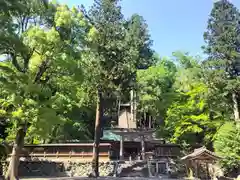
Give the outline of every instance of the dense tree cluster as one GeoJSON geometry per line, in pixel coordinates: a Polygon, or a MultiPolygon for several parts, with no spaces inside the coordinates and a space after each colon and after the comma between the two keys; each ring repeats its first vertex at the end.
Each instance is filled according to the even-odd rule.
{"type": "MultiPolygon", "coordinates": [[[[71,140],[94,140],[98,145],[101,132],[100,125],[93,128],[96,122],[101,122],[102,127],[106,126],[116,118],[119,100],[127,101],[129,89],[136,89],[138,96],[138,112],[148,112],[159,125],[157,126],[158,136],[165,138],[167,141],[184,145],[192,145],[197,144],[204,145],[214,150],[223,157],[222,164],[227,171],[237,171],[240,167],[240,115],[240,11],[227,0],[222,0],[215,2],[208,21],[207,29],[204,34],[206,59],[191,56],[187,53],[175,52],[171,58],[164,57],[160,58],[151,47],[152,42],[145,20],[139,14],[134,14],[129,18],[125,18],[121,11],[121,7],[118,0],[95,0],[93,5],[88,11],[82,6],[71,8],[53,1],[37,0],[2,0],[0,4],[0,57],[0,140],[13,144],[13,156],[8,169],[7,178],[11,180],[17,177],[17,169],[19,162],[19,152],[25,143],[40,143],[63,142],[71,140]]],[[[93,162],[93,173],[97,176],[98,148],[93,151],[97,155],[93,162]]]]}

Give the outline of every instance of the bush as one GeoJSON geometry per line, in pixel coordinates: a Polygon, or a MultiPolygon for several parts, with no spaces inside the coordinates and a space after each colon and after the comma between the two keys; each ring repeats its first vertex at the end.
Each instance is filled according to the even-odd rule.
{"type": "Polygon", "coordinates": [[[240,128],[233,122],[227,122],[219,129],[216,135],[214,143],[214,148],[217,154],[223,158],[221,161],[221,164],[225,172],[232,172],[237,170],[238,171],[240,167],[240,128]]]}

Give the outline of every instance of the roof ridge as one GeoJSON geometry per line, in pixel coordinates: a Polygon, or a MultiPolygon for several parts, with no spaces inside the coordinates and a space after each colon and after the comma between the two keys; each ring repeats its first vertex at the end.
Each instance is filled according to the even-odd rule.
{"type": "Polygon", "coordinates": [[[185,159],[194,157],[200,155],[205,152],[206,152],[211,155],[216,157],[217,158],[221,158],[218,156],[213,152],[209,150],[204,146],[202,147],[196,149],[195,148],[193,152],[181,158],[182,160],[185,159]]]}

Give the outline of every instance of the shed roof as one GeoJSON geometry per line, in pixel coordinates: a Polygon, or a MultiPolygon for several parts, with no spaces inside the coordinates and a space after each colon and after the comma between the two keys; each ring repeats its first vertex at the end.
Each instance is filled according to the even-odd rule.
{"type": "Polygon", "coordinates": [[[222,158],[218,156],[213,152],[207,149],[205,148],[207,147],[202,147],[200,148],[195,149],[193,153],[187,155],[181,158],[181,160],[203,160],[203,161],[207,159],[210,160],[217,160],[222,158]]]}

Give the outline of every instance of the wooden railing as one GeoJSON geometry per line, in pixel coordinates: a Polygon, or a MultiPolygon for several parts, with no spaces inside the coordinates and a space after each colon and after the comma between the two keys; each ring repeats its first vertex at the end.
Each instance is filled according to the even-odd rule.
{"type": "MultiPolygon", "coordinates": [[[[92,150],[93,143],[81,143],[83,144],[78,143],[74,144],[75,143],[69,143],[67,144],[48,144],[32,145],[28,145],[24,146],[23,150],[21,153],[20,157],[28,159],[33,159],[33,158],[50,160],[55,159],[62,160],[60,159],[67,160],[73,158],[77,160],[85,160],[87,159],[89,161],[93,155],[92,150]]],[[[103,158],[105,160],[109,159],[109,155],[108,151],[110,147],[111,144],[107,143],[102,143],[100,144],[100,148],[99,159],[103,158]]],[[[13,154],[9,154],[10,157],[13,154]]]]}
{"type": "MultiPolygon", "coordinates": [[[[92,153],[32,153],[28,154],[22,154],[19,156],[24,157],[58,157],[56,158],[61,157],[90,157],[94,154],[92,153]]],[[[107,157],[110,155],[107,153],[99,153],[99,156],[103,157],[107,157]]],[[[12,154],[8,155],[11,156],[11,155],[12,154]]]]}
{"type": "MultiPolygon", "coordinates": [[[[74,161],[91,162],[93,154],[94,153],[32,153],[28,154],[24,153],[26,154],[21,154],[20,157],[24,159],[21,160],[26,161],[71,161],[69,160],[74,161]]],[[[108,153],[106,153],[102,152],[104,153],[99,153],[99,160],[103,162],[106,162],[110,160],[110,157],[108,153]]],[[[10,153],[8,160],[10,160],[11,155],[10,153]]]]}

